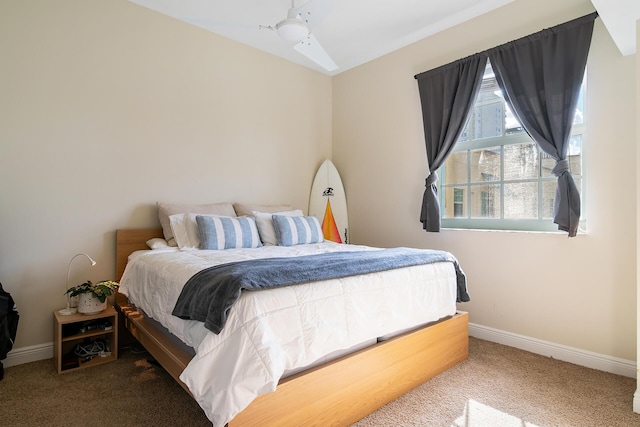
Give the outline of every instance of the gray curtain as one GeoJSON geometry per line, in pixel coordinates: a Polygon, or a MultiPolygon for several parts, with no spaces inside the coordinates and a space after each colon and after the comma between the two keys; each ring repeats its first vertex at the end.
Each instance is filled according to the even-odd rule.
{"type": "Polygon", "coordinates": [[[559,230],[566,231],[571,238],[576,235],[580,217],[580,195],[569,169],[567,155],[573,118],[586,65],[594,23],[597,12],[489,50],[488,54],[499,85],[507,101],[525,129],[542,150],[556,160],[553,172],[557,178],[557,185],[554,209],[554,220],[559,230]]]}
{"type": "Polygon", "coordinates": [[[452,149],[456,141],[464,129],[468,116],[480,87],[487,60],[486,54],[477,54],[472,56],[438,68],[416,75],[418,83],[423,116],[423,120],[427,157],[430,173],[426,180],[426,186],[423,198],[420,219],[426,231],[435,232],[440,231],[440,210],[436,184],[438,179],[436,171],[445,161],[452,149]]]}

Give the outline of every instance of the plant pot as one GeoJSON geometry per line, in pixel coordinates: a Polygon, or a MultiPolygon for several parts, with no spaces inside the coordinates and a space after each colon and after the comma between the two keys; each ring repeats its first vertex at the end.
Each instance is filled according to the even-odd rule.
{"type": "Polygon", "coordinates": [[[107,300],[100,302],[100,300],[91,293],[83,293],[79,295],[78,304],[78,312],[86,315],[90,315],[99,313],[103,311],[107,308],[107,300]]]}

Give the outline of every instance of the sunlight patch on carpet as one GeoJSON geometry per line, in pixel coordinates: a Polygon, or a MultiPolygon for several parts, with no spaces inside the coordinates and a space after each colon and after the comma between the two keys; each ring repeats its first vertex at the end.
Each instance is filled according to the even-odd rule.
{"type": "Polygon", "coordinates": [[[142,369],[134,375],[132,379],[135,382],[144,382],[156,379],[160,377],[156,371],[154,366],[147,361],[142,359],[138,360],[134,363],[136,367],[142,369]]]}
{"type": "Polygon", "coordinates": [[[452,427],[493,427],[497,426],[506,427],[539,427],[533,424],[489,406],[483,404],[470,398],[466,403],[463,415],[456,419],[452,427]]]}

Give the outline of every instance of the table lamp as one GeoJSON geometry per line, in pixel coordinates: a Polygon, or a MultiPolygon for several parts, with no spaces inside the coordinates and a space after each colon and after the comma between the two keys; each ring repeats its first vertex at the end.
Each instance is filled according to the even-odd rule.
{"type": "MultiPolygon", "coordinates": [[[[90,262],[92,267],[97,263],[90,256],[85,253],[80,253],[73,256],[70,261],[68,267],[67,277],[67,281],[66,285],[65,292],[69,289],[69,281],[71,266],[74,259],[80,256],[86,257],[90,262]]],[[[66,294],[67,296],[67,304],[66,308],[60,310],[57,312],[61,315],[71,315],[77,313],[77,308],[70,307],[70,301],[71,299],[70,294],[66,294]]]]}

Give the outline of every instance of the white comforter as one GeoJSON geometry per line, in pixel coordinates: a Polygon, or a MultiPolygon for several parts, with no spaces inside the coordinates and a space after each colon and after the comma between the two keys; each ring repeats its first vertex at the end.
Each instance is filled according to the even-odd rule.
{"type": "Polygon", "coordinates": [[[377,249],[355,245],[342,245],[326,243],[288,247],[267,246],[256,249],[235,249],[220,251],[195,250],[191,251],[167,250],[139,251],[131,256],[121,281],[120,291],[133,303],[196,351],[195,356],[180,377],[215,426],[223,426],[260,394],[274,391],[284,372],[306,366],[330,353],[401,330],[437,320],[456,313],[456,275],[452,263],[439,263],[261,291],[245,291],[231,310],[223,331],[218,335],[206,330],[201,322],[182,320],[170,314],[185,283],[196,272],[211,265],[258,258],[307,255],[321,252],[377,249]]]}

